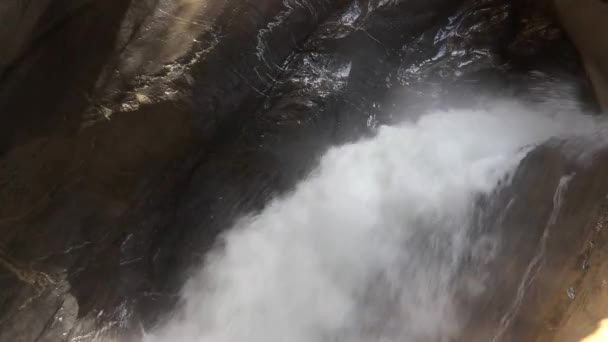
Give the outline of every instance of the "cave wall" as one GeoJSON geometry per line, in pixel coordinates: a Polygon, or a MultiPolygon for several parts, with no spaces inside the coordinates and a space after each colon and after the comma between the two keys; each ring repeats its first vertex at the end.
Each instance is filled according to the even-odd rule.
{"type": "Polygon", "coordinates": [[[600,0],[555,0],[555,5],[560,19],[564,27],[572,40],[579,50],[589,76],[593,84],[597,98],[604,110],[608,109],[608,40],[605,39],[608,31],[608,2],[600,0]]]}

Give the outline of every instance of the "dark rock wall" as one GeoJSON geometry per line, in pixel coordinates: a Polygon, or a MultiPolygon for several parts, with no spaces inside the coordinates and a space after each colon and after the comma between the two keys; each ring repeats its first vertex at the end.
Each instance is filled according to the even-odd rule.
{"type": "Polygon", "coordinates": [[[3,51],[0,66],[0,114],[2,118],[0,151],[4,154],[12,143],[26,140],[31,136],[39,136],[50,131],[73,129],[85,108],[96,81],[104,65],[113,53],[113,45],[129,5],[129,1],[28,1],[24,2],[10,1],[8,10],[0,14],[3,23],[8,22],[2,29],[2,35],[8,37],[8,49],[3,51]]]}
{"type": "Polygon", "coordinates": [[[580,51],[588,73],[596,91],[596,95],[604,110],[608,109],[608,65],[606,64],[608,60],[608,44],[604,38],[607,29],[606,18],[608,18],[608,5],[605,1],[597,0],[571,1],[572,0],[555,0],[555,5],[560,18],[569,35],[580,51]]]}

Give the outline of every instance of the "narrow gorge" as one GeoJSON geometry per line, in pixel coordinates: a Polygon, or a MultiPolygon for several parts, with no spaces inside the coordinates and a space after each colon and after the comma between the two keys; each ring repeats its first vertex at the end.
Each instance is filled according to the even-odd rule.
{"type": "Polygon", "coordinates": [[[608,105],[608,3],[596,0],[43,0],[7,1],[0,5],[0,116],[0,342],[103,342],[267,342],[476,341],[600,342],[608,324],[608,159],[608,123],[604,113],[608,105]]]}

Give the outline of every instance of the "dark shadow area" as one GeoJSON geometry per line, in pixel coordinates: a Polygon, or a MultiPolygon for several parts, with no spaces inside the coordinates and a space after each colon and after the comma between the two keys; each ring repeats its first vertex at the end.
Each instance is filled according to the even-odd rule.
{"type": "Polygon", "coordinates": [[[78,6],[69,6],[68,1],[53,1],[41,16],[37,25],[39,31],[26,46],[23,51],[0,75],[0,113],[2,124],[0,128],[0,155],[7,151],[10,146],[24,142],[31,138],[48,132],[71,131],[79,126],[82,112],[90,103],[90,97],[103,68],[114,52],[116,38],[121,28],[121,24],[131,1],[110,1],[87,1],[78,6]]]}

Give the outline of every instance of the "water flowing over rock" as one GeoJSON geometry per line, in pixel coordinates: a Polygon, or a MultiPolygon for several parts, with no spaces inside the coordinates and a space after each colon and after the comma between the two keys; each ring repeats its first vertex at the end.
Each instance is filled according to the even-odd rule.
{"type": "Polygon", "coordinates": [[[247,330],[224,330],[226,322],[192,321],[193,306],[208,306],[204,315],[233,318],[237,328],[247,322],[252,341],[371,340],[379,336],[417,341],[574,341],[591,334],[608,314],[605,220],[608,203],[607,155],[602,119],[589,117],[604,105],[602,46],[589,39],[580,18],[592,8],[596,22],[608,5],[590,0],[569,15],[572,1],[498,0],[191,0],[168,1],[36,0],[0,4],[0,116],[0,341],[135,341],[177,336],[170,327],[182,328],[182,341],[242,341],[247,330]],[[219,272],[227,294],[233,288],[255,286],[229,279],[242,273],[274,279],[280,291],[240,299],[264,306],[265,295],[283,296],[284,312],[268,306],[266,316],[248,319],[251,307],[206,295],[189,303],[187,293],[203,293],[209,268],[244,267],[233,274],[219,272]],[[408,221],[409,233],[436,227],[438,233],[391,240],[366,219],[408,221]],[[429,215],[407,215],[395,205],[424,211],[427,195],[445,194],[429,215]],[[425,282],[443,317],[424,306],[425,293],[403,290],[415,287],[425,282]],[[421,178],[418,197],[399,180],[407,172],[421,178]],[[538,131],[562,122],[578,138],[563,139],[562,130],[542,135],[538,131]],[[341,163],[340,152],[365,162],[380,159],[388,164],[341,163]],[[335,189],[351,193],[355,209],[347,209],[335,189]],[[315,197],[308,213],[295,199],[308,195],[315,197]],[[397,272],[390,251],[410,261],[397,272]],[[266,230],[280,240],[260,240],[253,232],[266,230]],[[391,287],[406,274],[415,275],[399,289],[391,287]],[[466,155],[479,150],[454,147],[473,143],[486,153],[466,155]],[[320,220],[316,225],[301,223],[299,214],[320,220]],[[464,119],[454,123],[437,113],[451,113],[464,119]],[[278,219],[283,211],[293,212],[293,222],[278,219]],[[425,137],[423,125],[442,127],[425,137]],[[373,186],[361,190],[359,179],[371,179],[373,186]],[[425,271],[445,275],[446,279],[425,278],[425,271]],[[482,117],[463,113],[492,113],[490,124],[482,117]],[[254,245],[270,253],[282,251],[283,255],[260,255],[254,245]],[[308,291],[325,291],[327,303],[308,291]],[[460,226],[460,235],[438,234],[460,226]],[[374,317],[389,317],[381,330],[374,317]],[[293,315],[303,315],[294,327],[289,321],[293,315]],[[302,294],[294,305],[287,294],[302,294]],[[473,163],[480,174],[464,172],[473,163]],[[293,227],[293,236],[280,230],[284,226],[293,227]],[[500,158],[517,161],[508,168],[500,158]],[[258,331],[274,323],[274,332],[258,331]],[[357,300],[343,299],[352,290],[357,300]],[[523,138],[534,128],[534,139],[523,138]],[[292,260],[298,268],[280,264],[292,260]],[[251,261],[249,268],[234,261],[251,261]],[[295,276],[283,283],[282,274],[295,276]],[[183,314],[181,327],[174,316],[183,314]],[[359,315],[347,314],[360,306],[359,315]],[[361,191],[372,197],[356,198],[361,191]],[[567,32],[555,21],[560,17],[567,32]]]}

